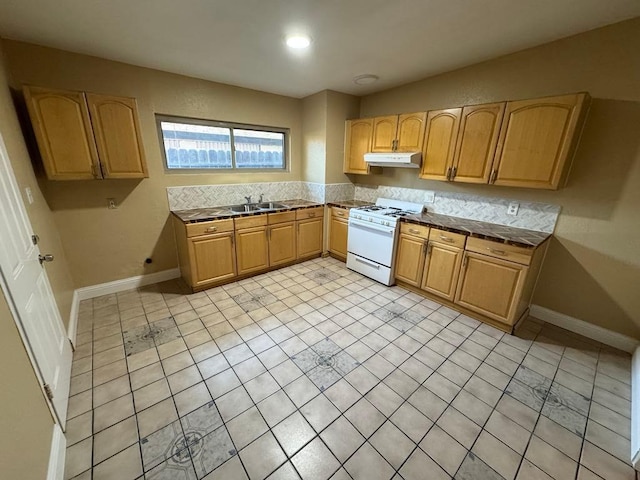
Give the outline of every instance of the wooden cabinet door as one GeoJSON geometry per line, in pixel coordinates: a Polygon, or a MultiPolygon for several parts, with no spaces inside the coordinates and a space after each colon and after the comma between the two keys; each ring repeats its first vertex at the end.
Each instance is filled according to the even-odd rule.
{"type": "Polygon", "coordinates": [[[137,108],[135,99],[95,94],[87,94],[87,101],[89,106],[96,143],[105,178],[141,178],[148,177],[147,169],[140,132],[137,108]]]}
{"type": "Polygon", "coordinates": [[[493,319],[512,325],[515,320],[515,314],[522,290],[528,267],[484,255],[466,251],[464,255],[463,265],[455,297],[455,303],[493,319]]]}
{"type": "Polygon", "coordinates": [[[364,159],[364,154],[371,151],[371,145],[373,125],[373,118],[350,120],[346,121],[345,146],[344,173],[365,174],[369,174],[369,169],[364,159]]]}
{"type": "Polygon", "coordinates": [[[426,125],[422,166],[420,177],[425,179],[448,180],[448,175],[452,167],[462,108],[454,108],[454,109],[438,110],[428,112],[426,125]]]}
{"type": "Polygon", "coordinates": [[[417,113],[403,114],[399,115],[398,120],[397,136],[396,151],[403,152],[415,152],[422,151],[426,124],[426,112],[419,112],[417,113]]]}
{"type": "Polygon", "coordinates": [[[295,222],[287,222],[278,224],[268,227],[269,251],[269,265],[273,266],[290,262],[296,260],[296,235],[295,222]]]}
{"type": "Polygon", "coordinates": [[[373,119],[373,132],[371,148],[371,152],[389,152],[393,151],[396,137],[398,122],[398,116],[396,115],[377,117],[373,119]]]}
{"type": "Polygon", "coordinates": [[[492,183],[498,185],[550,189],[558,189],[573,152],[579,133],[578,129],[588,96],[584,94],[569,95],[511,102],[507,103],[500,133],[492,175],[492,183]]]}
{"type": "Polygon", "coordinates": [[[451,301],[455,300],[454,299],[464,250],[459,248],[447,246],[436,242],[430,242],[427,252],[424,269],[423,280],[421,288],[431,293],[445,298],[451,301]]]}
{"type": "Polygon", "coordinates": [[[297,222],[297,257],[301,258],[318,254],[322,252],[323,230],[323,224],[324,218],[322,217],[297,222]]]}
{"type": "Polygon", "coordinates": [[[415,286],[420,286],[422,277],[427,242],[421,238],[401,233],[399,236],[395,267],[395,278],[415,286]]]}
{"type": "Polygon", "coordinates": [[[79,92],[54,90],[27,86],[24,91],[27,106],[47,177],[52,180],[77,180],[101,178],[100,168],[89,115],[84,94],[79,92]]]}
{"type": "Polygon", "coordinates": [[[269,265],[269,261],[266,226],[236,230],[235,234],[236,242],[237,270],[239,275],[267,269],[269,265]]]}
{"type": "Polygon", "coordinates": [[[456,148],[454,163],[450,179],[458,182],[475,183],[488,183],[497,145],[500,127],[505,107],[505,102],[492,104],[469,106],[463,108],[456,148]]]}
{"type": "Polygon", "coordinates": [[[347,253],[348,229],[348,222],[344,219],[338,218],[331,216],[330,229],[329,250],[335,254],[346,259],[347,253]]]}
{"type": "Polygon", "coordinates": [[[236,275],[236,258],[233,232],[228,233],[189,238],[189,255],[191,263],[192,287],[224,280],[235,277],[236,275]]]}

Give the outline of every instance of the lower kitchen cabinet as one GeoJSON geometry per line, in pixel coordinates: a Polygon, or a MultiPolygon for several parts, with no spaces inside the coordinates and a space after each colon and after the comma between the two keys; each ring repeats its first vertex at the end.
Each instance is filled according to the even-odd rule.
{"type": "Polygon", "coordinates": [[[395,277],[400,280],[417,287],[421,285],[427,242],[425,239],[404,233],[399,234],[395,271],[395,277]]]}
{"type": "Polygon", "coordinates": [[[275,266],[295,261],[297,253],[296,246],[296,233],[295,222],[287,222],[274,225],[268,227],[269,261],[269,266],[275,266]]]}
{"type": "Polygon", "coordinates": [[[467,251],[464,255],[464,259],[458,287],[455,298],[455,303],[493,319],[512,325],[517,319],[516,314],[528,269],[527,266],[477,253],[467,251]]]}
{"type": "Polygon", "coordinates": [[[331,207],[331,214],[329,240],[329,250],[333,255],[338,257],[343,260],[346,260],[347,252],[348,230],[348,210],[335,207],[331,207]]]}
{"type": "Polygon", "coordinates": [[[424,270],[423,279],[421,287],[426,291],[445,298],[450,301],[454,300],[460,267],[463,256],[463,249],[446,245],[435,242],[429,242],[426,258],[424,264],[424,270]]]}
{"type": "Polygon", "coordinates": [[[235,231],[237,258],[237,265],[238,275],[241,275],[267,269],[269,266],[269,260],[267,230],[266,226],[255,227],[237,230],[235,231]]]}
{"type": "Polygon", "coordinates": [[[297,210],[296,214],[297,226],[297,259],[313,256],[322,253],[323,249],[323,238],[324,208],[319,206],[318,208],[297,210]]]}
{"type": "Polygon", "coordinates": [[[236,276],[236,261],[234,235],[233,232],[218,234],[190,238],[188,246],[192,264],[191,268],[192,282],[194,286],[198,286],[222,281],[232,278],[236,276]]]}

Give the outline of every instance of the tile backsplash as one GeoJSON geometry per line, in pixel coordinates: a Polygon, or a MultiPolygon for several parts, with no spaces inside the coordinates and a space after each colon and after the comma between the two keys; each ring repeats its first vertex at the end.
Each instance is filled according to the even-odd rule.
{"type": "Polygon", "coordinates": [[[430,212],[457,217],[493,223],[513,227],[527,229],[549,233],[553,233],[561,207],[557,205],[530,202],[492,197],[487,197],[458,193],[436,191],[433,203],[429,203],[428,191],[401,187],[356,185],[354,197],[358,200],[375,202],[378,197],[390,198],[424,204],[430,212]],[[519,203],[519,210],[517,215],[507,215],[508,205],[514,201],[519,203]]]}
{"type": "Polygon", "coordinates": [[[519,201],[519,212],[516,216],[507,215],[507,206],[515,200],[456,193],[435,191],[435,200],[430,203],[429,192],[424,190],[385,186],[372,186],[347,183],[327,184],[297,181],[290,182],[275,182],[167,187],[167,193],[170,210],[180,210],[246,203],[245,197],[250,196],[254,202],[263,194],[263,201],[303,199],[321,203],[351,200],[359,200],[375,202],[377,198],[382,197],[425,204],[428,210],[435,213],[488,222],[513,227],[552,233],[561,208],[556,205],[519,201]]]}

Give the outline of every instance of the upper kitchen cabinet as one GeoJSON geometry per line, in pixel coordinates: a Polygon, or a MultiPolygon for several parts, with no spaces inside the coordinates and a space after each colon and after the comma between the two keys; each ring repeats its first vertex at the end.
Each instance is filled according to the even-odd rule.
{"type": "Polygon", "coordinates": [[[427,116],[423,155],[423,159],[420,177],[424,179],[448,180],[452,169],[455,147],[459,128],[462,109],[460,108],[430,111],[427,116]]]}
{"type": "Polygon", "coordinates": [[[373,127],[373,118],[346,120],[345,146],[344,173],[361,174],[370,174],[370,168],[366,163],[364,159],[364,154],[371,151],[371,143],[373,127]]]}
{"type": "Polygon", "coordinates": [[[47,176],[50,180],[76,180],[110,178],[143,178],[148,176],[140,133],[136,104],[134,99],[57,90],[26,86],[24,92],[28,110],[47,176]]]}
{"type": "Polygon", "coordinates": [[[498,142],[490,183],[497,185],[546,189],[555,189],[564,184],[579,137],[586,113],[589,96],[585,93],[510,102],[507,103],[498,142]]]}
{"type": "Polygon", "coordinates": [[[24,87],[24,93],[27,106],[47,177],[52,180],[79,180],[100,178],[100,171],[98,157],[94,140],[90,118],[84,94],[80,92],[53,90],[35,87],[24,87]]]}
{"type": "Polygon", "coordinates": [[[140,132],[137,108],[135,99],[87,93],[86,96],[89,107],[98,152],[102,167],[103,178],[142,178],[148,176],[140,132]]]}
{"type": "Polygon", "coordinates": [[[371,152],[413,152],[422,150],[425,128],[426,116],[426,112],[419,112],[406,114],[377,117],[373,119],[373,135],[371,147],[371,152]]]}
{"type": "Polygon", "coordinates": [[[501,122],[504,114],[505,102],[489,104],[469,106],[463,108],[452,167],[448,180],[469,183],[488,183],[490,177],[491,169],[497,145],[501,122]]]}

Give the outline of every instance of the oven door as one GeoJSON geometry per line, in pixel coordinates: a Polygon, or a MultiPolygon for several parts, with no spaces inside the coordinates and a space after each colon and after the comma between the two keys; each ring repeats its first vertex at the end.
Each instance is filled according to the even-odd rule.
{"type": "Polygon", "coordinates": [[[348,234],[348,252],[388,267],[392,267],[394,244],[395,246],[396,228],[389,226],[389,227],[353,219],[349,219],[348,234]]]}

